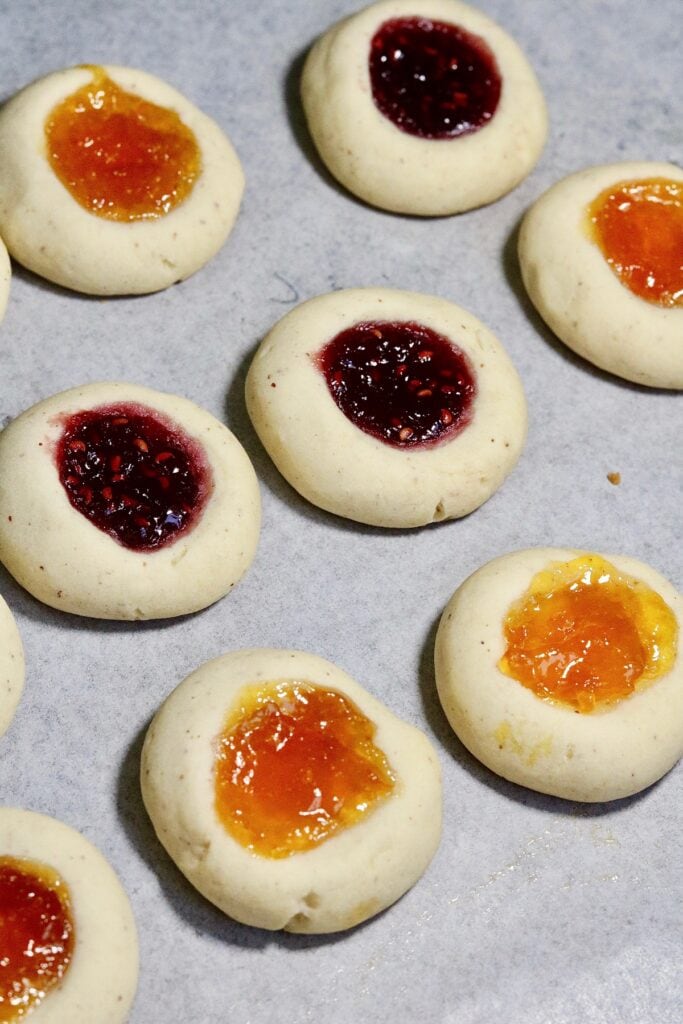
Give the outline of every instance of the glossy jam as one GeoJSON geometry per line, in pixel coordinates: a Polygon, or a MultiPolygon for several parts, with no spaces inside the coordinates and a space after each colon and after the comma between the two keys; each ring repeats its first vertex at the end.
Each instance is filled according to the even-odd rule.
{"type": "Polygon", "coordinates": [[[465,354],[444,337],[417,322],[360,322],[337,335],[318,354],[318,363],[334,400],[345,415],[363,431],[395,447],[402,448],[430,444],[452,437],[466,426],[471,418],[473,401],[476,391],[473,371],[465,354]]]}
{"type": "Polygon", "coordinates": [[[621,701],[669,671],[676,657],[678,627],[674,613],[658,594],[641,581],[622,573],[599,555],[580,555],[567,563],[556,563],[534,577],[527,592],[510,609],[503,627],[507,648],[499,666],[502,671],[520,682],[542,698],[569,706],[579,712],[591,712],[621,701]]]}
{"type": "Polygon", "coordinates": [[[56,459],[60,480],[73,507],[100,529],[129,549],[143,551],[159,548],[176,540],[197,522],[212,488],[212,477],[205,455],[200,446],[157,412],[141,406],[124,403],[79,412],[66,419],[56,450],[56,459]]]}
{"type": "Polygon", "coordinates": [[[373,98],[380,112],[402,130],[410,134],[431,139],[447,139],[474,132],[488,123],[496,112],[501,92],[501,76],[494,56],[484,40],[454,25],[423,18],[394,18],[381,26],[372,39],[369,58],[369,69],[373,98]]]}
{"type": "Polygon", "coordinates": [[[265,857],[280,858],[315,847],[338,831],[359,822],[393,791],[394,779],[385,755],[373,742],[375,726],[347,697],[337,692],[296,680],[246,687],[217,741],[215,767],[216,812],[226,828],[243,846],[265,857]]]}
{"type": "Polygon", "coordinates": [[[25,860],[0,856],[0,1022],[6,1024],[24,1020],[52,989],[59,984],[70,964],[74,949],[74,926],[67,887],[58,874],[44,865],[25,860]]]}
{"type": "Polygon", "coordinates": [[[603,192],[589,205],[588,212],[590,233],[621,282],[635,294],[649,302],[665,307],[683,307],[683,182],[658,178],[621,182],[603,192]]]}
{"type": "Polygon", "coordinates": [[[92,67],[93,80],[66,98],[50,112],[45,125],[48,158],[56,175],[77,202],[91,212],[105,218],[125,222],[162,217],[186,199],[201,171],[200,151],[195,136],[173,110],[158,106],[122,89],[110,79],[102,68],[92,67]]]}

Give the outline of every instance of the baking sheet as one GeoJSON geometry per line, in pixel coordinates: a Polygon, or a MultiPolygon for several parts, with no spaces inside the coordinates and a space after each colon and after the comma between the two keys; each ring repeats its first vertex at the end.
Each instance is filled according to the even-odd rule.
{"type": "Polygon", "coordinates": [[[543,797],[497,779],[468,756],[451,732],[435,699],[432,652],[437,617],[456,586],[483,562],[510,549],[547,544],[632,554],[681,583],[681,401],[674,394],[640,389],[592,369],[553,340],[524,297],[514,254],[516,225],[528,205],[557,178],[589,164],[631,159],[682,160],[679,2],[648,5],[635,0],[481,0],[480,6],[516,36],[536,68],[550,106],[551,132],[537,170],[513,193],[490,207],[455,218],[419,221],[371,210],[336,186],[313,153],[296,97],[302,56],[316,35],[357,5],[347,0],[182,3],[164,0],[148,5],[78,1],[66,4],[0,3],[0,94],[5,97],[48,70],[83,62],[136,65],[169,80],[227,129],[243,161],[248,187],[235,231],[221,253],[195,277],[160,294],[136,299],[90,299],[64,292],[15,267],[9,308],[0,332],[0,420],[4,422],[49,393],[94,379],[125,379],[188,396],[228,423],[252,456],[261,484],[265,518],[256,562],[233,594],[201,614],[166,623],[111,624],[62,615],[32,600],[0,569],[0,588],[18,620],[27,655],[27,686],[15,720],[0,746],[0,800],[51,814],[79,829],[107,855],[131,897],[140,932],[142,973],[131,1024],[178,1022],[412,1021],[488,1024],[499,1016],[514,1024],[679,1024],[683,1016],[680,838],[683,766],[639,797],[595,808],[543,797]],[[445,814],[442,845],[424,878],[396,906],[353,932],[324,938],[271,934],[232,923],[191,889],[160,847],[142,807],[137,776],[141,743],[148,721],[165,695],[201,661],[241,646],[285,646],[314,651],[338,663],[400,715],[424,728],[437,745],[444,774],[445,814]],[[466,306],[498,333],[523,377],[530,408],[529,441],[518,468],[488,504],[464,520],[415,531],[387,532],[342,521],[306,505],[278,475],[259,443],[244,411],[243,380],[254,349],[272,323],[299,301],[331,289],[375,284],[435,293],[466,306]],[[606,480],[611,471],[622,473],[620,487],[606,480]]]}

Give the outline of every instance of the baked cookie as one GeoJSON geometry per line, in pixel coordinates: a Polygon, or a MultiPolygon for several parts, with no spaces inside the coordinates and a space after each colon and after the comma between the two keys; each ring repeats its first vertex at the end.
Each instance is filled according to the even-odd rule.
{"type": "Polygon", "coordinates": [[[683,660],[678,646],[683,608],[681,595],[651,567],[626,556],[605,556],[565,549],[539,548],[503,555],[478,570],[458,588],[443,614],[436,639],[436,682],[443,708],[455,732],[475,757],[504,778],[537,791],[579,801],[608,801],[638,793],[663,776],[683,754],[683,660]]]}
{"type": "Polygon", "coordinates": [[[8,252],[1,238],[0,239],[0,323],[5,314],[9,296],[11,273],[11,267],[8,252]]]}
{"type": "Polygon", "coordinates": [[[386,289],[354,289],[326,294],[300,305],[279,321],[266,337],[253,360],[246,381],[246,403],[257,433],[279,470],[298,492],[317,506],[358,522],[387,527],[414,527],[467,514],[487,500],[514,467],[526,437],[526,405],[520,380],[502,346],[484,325],[460,307],[440,298],[386,289]]]}
{"type": "Polygon", "coordinates": [[[152,721],[143,747],[141,776],[143,799],[160,840],[183,873],[204,896],[237,921],[258,927],[309,933],[333,932],[354,926],[392,904],[418,880],[438,847],[441,825],[440,771],[435,751],[421,731],[401,721],[335,665],[308,653],[278,650],[242,650],[203,664],[170,695],[152,721]]]}
{"type": "Polygon", "coordinates": [[[5,601],[0,596],[0,737],[6,731],[12,719],[23,689],[25,669],[23,648],[18,630],[12,614],[5,601]]]}
{"type": "Polygon", "coordinates": [[[565,344],[593,364],[627,380],[647,386],[674,389],[683,387],[683,170],[668,163],[634,162],[593,167],[568,176],[544,193],[527,213],[519,235],[519,256],[523,280],[532,302],[548,325],[565,344]]]}
{"type": "Polygon", "coordinates": [[[81,292],[102,295],[135,294],[157,291],[184,279],[202,267],[222,246],[236,219],[244,184],[241,166],[232,145],[218,126],[168,84],[143,71],[113,66],[82,66],[49,74],[23,89],[0,110],[0,232],[12,256],[32,271],[56,283],[81,292]]]}
{"type": "Polygon", "coordinates": [[[106,382],[85,385],[48,398],[23,413],[0,434],[0,560],[27,591],[50,606],[77,614],[108,619],[147,619],[181,615],[202,609],[227,593],[245,572],[255,555],[260,523],[260,501],[256,477],[247,455],[231,432],[209,413],[185,399],[131,384],[106,382]]]}
{"type": "Polygon", "coordinates": [[[0,809],[0,949],[0,1016],[3,1021],[30,1020],[40,1024],[125,1024],[136,991],[138,972],[138,949],[135,923],[128,899],[116,875],[99,851],[78,832],[53,818],[28,811],[4,807],[0,809]]]}
{"type": "Polygon", "coordinates": [[[424,216],[453,214],[492,202],[510,191],[530,172],[539,157],[547,135],[546,105],[534,72],[516,42],[485,14],[457,0],[383,0],[336,24],[315,43],[305,63],[301,88],[303,104],[312,138],[326,167],[346,188],[370,204],[390,211],[424,216]]]}

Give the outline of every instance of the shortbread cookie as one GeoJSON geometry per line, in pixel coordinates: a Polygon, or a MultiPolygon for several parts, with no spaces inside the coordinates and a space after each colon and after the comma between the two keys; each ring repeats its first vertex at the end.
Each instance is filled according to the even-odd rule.
{"type": "Polygon", "coordinates": [[[279,470],[299,493],[319,507],[359,522],[388,527],[413,527],[468,514],[488,499],[514,467],[526,437],[526,405],[520,381],[502,346],[482,323],[457,306],[440,298],[385,289],[357,289],[331,293],[303,303],[278,322],[262,343],[249,370],[246,385],[247,406],[257,432],[279,470]]]}
{"type": "Polygon", "coordinates": [[[675,389],[683,387],[683,170],[667,163],[640,162],[592,167],[563,179],[540,197],[524,218],[519,239],[519,254],[523,280],[531,299],[541,316],[566,345],[595,365],[625,379],[651,387],[675,389]]]}
{"type": "Polygon", "coordinates": [[[9,295],[11,275],[11,267],[8,252],[0,237],[0,323],[5,315],[9,295]]]}
{"type": "Polygon", "coordinates": [[[475,757],[504,778],[540,792],[581,801],[609,801],[639,792],[661,778],[683,755],[683,662],[679,647],[683,601],[672,585],[651,567],[626,556],[605,556],[572,550],[539,548],[507,554],[485,565],[459,587],[442,616],[436,640],[436,680],[440,699],[453,729],[475,757]]]}
{"type": "Polygon", "coordinates": [[[0,559],[20,583],[38,599],[58,609],[97,618],[126,619],[164,618],[200,610],[226,594],[241,577],[253,559],[259,534],[260,502],[256,477],[245,451],[227,428],[207,412],[183,398],[124,383],[96,383],[67,391],[40,402],[13,421],[0,435],[0,559]]]}
{"type": "Polygon", "coordinates": [[[485,14],[457,0],[383,0],[336,24],[315,43],[306,61],[302,81],[302,99],[311,135],[326,166],[345,187],[367,202],[389,211],[426,216],[453,214],[492,202],[514,188],[534,167],[548,134],[546,106],[534,72],[516,42],[485,14]]]}
{"type": "Polygon", "coordinates": [[[0,940],[0,1016],[8,1004],[16,1007],[16,1020],[29,1019],[37,1024],[125,1024],[138,982],[138,949],[135,923],[128,899],[116,875],[99,851],[78,832],[53,818],[23,810],[4,807],[0,809],[0,940]]]}
{"type": "Polygon", "coordinates": [[[440,773],[436,754],[424,734],[394,716],[343,671],[319,657],[296,651],[243,649],[203,664],[172,693],[154,717],[142,749],[142,795],[160,841],[192,884],[215,905],[240,922],[268,929],[310,933],[332,932],[352,927],[392,904],[419,879],[437,848],[441,826],[440,773]]]}
{"type": "Polygon", "coordinates": [[[82,66],[52,73],[24,88],[0,110],[0,232],[12,256],[32,271],[56,283],[81,292],[103,295],[135,294],[155,291],[187,278],[205,264],[224,243],[236,219],[244,184],[241,165],[231,144],[219,126],[168,84],[142,71],[114,66],[82,66]]]}
{"type": "Polygon", "coordinates": [[[0,737],[4,734],[12,719],[23,689],[25,668],[23,649],[19,632],[11,612],[4,600],[0,596],[0,737]]]}

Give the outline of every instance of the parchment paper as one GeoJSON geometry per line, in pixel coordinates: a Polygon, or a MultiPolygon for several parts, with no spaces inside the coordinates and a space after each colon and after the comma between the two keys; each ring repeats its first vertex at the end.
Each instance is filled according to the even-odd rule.
{"type": "Polygon", "coordinates": [[[225,127],[243,160],[248,186],[235,232],[219,255],[195,277],[160,294],[136,299],[95,300],[64,292],[15,267],[8,313],[0,329],[0,419],[3,423],[46,395],[92,379],[125,379],[187,396],[227,422],[250,453],[261,482],[265,518],[257,559],[248,575],[230,596],[199,615],[159,624],[109,624],[62,615],[37,603],[0,570],[0,588],[18,620],[27,655],[27,684],[15,721],[0,744],[0,801],[52,814],[80,830],[106,854],[130,894],[141,935],[141,979],[132,1024],[427,1021],[460,1024],[679,1024],[683,1018],[680,836],[683,765],[641,796],[597,808],[546,798],[501,781],[475,762],[452,735],[435,697],[432,656],[435,627],[444,604],[466,575],[501,552],[533,545],[558,545],[632,554],[681,583],[681,402],[677,395],[637,388],[602,373],[570,354],[545,328],[524,297],[515,256],[516,227],[523,212],[555,180],[586,165],[629,159],[682,160],[680,3],[631,0],[481,0],[480,6],[515,35],[537,70],[550,107],[550,139],[538,167],[515,192],[490,207],[454,218],[423,221],[374,211],[338,188],[320,165],[305,130],[297,92],[302,56],[316,36],[355,7],[351,0],[180,3],[0,2],[0,95],[7,97],[35,77],[72,63],[109,62],[141,67],[167,79],[225,127]],[[426,875],[395,907],[349,934],[317,939],[271,934],[238,925],[223,916],[190,887],[159,846],[141,803],[137,776],[141,741],[151,716],[167,693],[202,661],[241,646],[285,646],[314,651],[338,663],[400,715],[426,729],[439,750],[444,775],[445,821],[442,845],[426,875]],[[337,288],[375,284],[435,293],[464,305],[497,332],[523,377],[530,409],[529,441],[517,469],[488,504],[464,520],[416,531],[387,532],[342,521],[307,505],[277,474],[254,434],[243,405],[243,377],[256,346],[270,326],[298,301],[337,288]]]}

